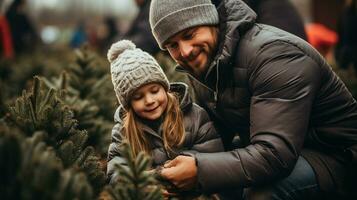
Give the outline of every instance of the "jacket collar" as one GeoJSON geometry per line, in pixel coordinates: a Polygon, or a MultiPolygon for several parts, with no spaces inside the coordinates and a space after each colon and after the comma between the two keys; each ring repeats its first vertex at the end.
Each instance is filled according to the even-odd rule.
{"type": "Polygon", "coordinates": [[[254,11],[250,8],[244,2],[240,0],[223,0],[221,4],[217,8],[219,15],[220,24],[219,25],[219,43],[218,50],[216,56],[214,60],[209,67],[206,75],[206,79],[209,75],[217,65],[217,63],[220,63],[220,66],[224,66],[230,62],[232,56],[236,55],[236,48],[240,39],[241,35],[247,30],[254,24],[256,19],[256,15],[254,11]]]}
{"type": "Polygon", "coordinates": [[[180,104],[180,107],[183,112],[187,111],[192,105],[192,99],[189,92],[189,88],[188,85],[182,82],[174,82],[170,84],[170,91],[175,93],[178,95],[180,104]]]}

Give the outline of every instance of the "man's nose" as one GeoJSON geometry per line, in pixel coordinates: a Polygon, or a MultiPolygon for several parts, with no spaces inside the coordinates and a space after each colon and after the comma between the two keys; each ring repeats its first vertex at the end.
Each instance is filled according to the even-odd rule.
{"type": "Polygon", "coordinates": [[[181,42],[180,45],[180,52],[182,57],[188,59],[190,58],[191,54],[192,54],[193,46],[187,42],[181,42]]]}

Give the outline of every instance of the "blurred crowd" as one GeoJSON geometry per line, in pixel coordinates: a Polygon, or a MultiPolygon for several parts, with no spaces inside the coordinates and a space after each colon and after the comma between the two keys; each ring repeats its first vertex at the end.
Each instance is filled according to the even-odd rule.
{"type": "MultiPolygon", "coordinates": [[[[304,23],[298,11],[290,0],[244,0],[258,15],[258,22],[274,26],[296,35],[307,41],[317,49],[324,56],[333,56],[340,67],[346,70],[350,65],[354,66],[357,74],[356,60],[357,60],[357,40],[355,36],[357,31],[357,11],[356,0],[344,0],[344,10],[340,14],[336,30],[332,30],[323,24],[319,23],[304,23]]],[[[137,17],[133,20],[129,27],[124,30],[120,29],[120,24],[116,18],[108,16],[103,18],[99,24],[93,25],[90,20],[83,17],[72,30],[68,42],[68,46],[72,48],[77,48],[86,43],[88,43],[104,55],[108,49],[110,44],[120,39],[128,39],[133,41],[137,46],[155,56],[160,50],[155,41],[151,33],[148,17],[149,16],[150,0],[134,0],[139,10],[137,17]]],[[[42,43],[40,35],[25,12],[26,0],[13,0],[10,6],[1,12],[0,19],[1,58],[12,58],[16,55],[29,51],[32,51],[35,46],[42,43]]],[[[217,7],[221,0],[212,0],[217,7]]]]}

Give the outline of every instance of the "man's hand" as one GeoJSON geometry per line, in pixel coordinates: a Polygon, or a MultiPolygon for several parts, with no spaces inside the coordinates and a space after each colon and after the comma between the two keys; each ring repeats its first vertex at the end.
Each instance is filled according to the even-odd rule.
{"type": "Polygon", "coordinates": [[[165,178],[172,182],[178,189],[183,190],[189,190],[193,188],[196,184],[197,180],[197,169],[195,161],[195,158],[188,156],[178,156],[173,160],[165,164],[164,167],[161,172],[161,175],[165,178]]]}

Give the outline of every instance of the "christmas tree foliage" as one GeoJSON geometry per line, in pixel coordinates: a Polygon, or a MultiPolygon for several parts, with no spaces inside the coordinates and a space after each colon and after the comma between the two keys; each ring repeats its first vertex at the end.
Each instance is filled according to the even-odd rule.
{"type": "Polygon", "coordinates": [[[121,178],[115,184],[105,186],[104,161],[97,156],[99,152],[104,159],[110,141],[110,133],[113,126],[113,117],[116,107],[116,98],[110,78],[109,63],[104,59],[98,57],[86,47],[75,52],[76,60],[74,64],[69,61],[73,56],[72,52],[52,52],[56,58],[35,54],[6,63],[0,62],[0,199],[52,199],[56,200],[79,199],[98,199],[106,195],[106,199],[162,199],[160,191],[154,176],[148,172],[150,164],[149,158],[142,154],[135,159],[129,152],[129,148],[123,150],[123,155],[127,157],[128,164],[125,168],[118,166],[118,172],[121,178]],[[36,77],[32,79],[33,75],[38,75],[43,77],[36,77]]]}
{"type": "MultiPolygon", "coordinates": [[[[7,107],[5,103],[5,99],[2,93],[0,92],[0,118],[4,116],[5,115],[7,111],[6,112],[6,107],[7,107]]],[[[1,85],[2,87],[1,81],[0,79],[0,90],[1,92],[2,90],[1,85]]]]}
{"type": "Polygon", "coordinates": [[[100,105],[99,114],[107,119],[112,120],[115,109],[116,103],[116,99],[110,77],[109,67],[109,63],[100,63],[96,56],[87,46],[83,46],[82,48],[75,51],[76,57],[76,63],[72,65],[71,64],[67,70],[69,75],[69,85],[73,88],[77,90],[81,99],[87,99],[96,102],[96,105],[100,105]]]}
{"type": "Polygon", "coordinates": [[[74,113],[74,117],[79,121],[78,128],[87,130],[89,135],[88,144],[94,146],[99,153],[101,153],[102,157],[106,157],[107,149],[110,142],[110,134],[113,123],[113,114],[116,108],[116,99],[110,79],[108,66],[104,67],[97,62],[96,55],[85,46],[81,49],[76,51],[76,60],[75,64],[71,65],[57,78],[52,78],[51,80],[43,78],[46,85],[57,90],[66,90],[66,95],[64,99],[66,103],[74,113]]]}
{"type": "Polygon", "coordinates": [[[150,166],[151,166],[150,159],[142,151],[135,159],[131,152],[130,148],[128,144],[124,143],[121,149],[121,155],[125,158],[127,162],[127,166],[116,165],[119,179],[118,178],[117,182],[106,188],[111,197],[115,200],[154,200],[163,199],[161,192],[161,188],[157,186],[157,182],[154,178],[153,174],[149,172],[150,166]]]}
{"type": "Polygon", "coordinates": [[[54,89],[43,88],[39,78],[35,76],[33,84],[32,91],[30,92],[23,91],[22,96],[16,100],[14,107],[10,107],[11,118],[16,125],[21,128],[24,132],[30,135],[37,130],[48,130],[54,140],[55,141],[59,141],[62,137],[66,137],[67,133],[76,125],[76,120],[73,119],[73,114],[68,107],[64,105],[59,97],[61,96],[60,93],[56,93],[54,89]]]}
{"type": "Polygon", "coordinates": [[[52,199],[56,200],[71,199],[77,199],[84,200],[93,199],[93,194],[92,189],[84,173],[79,172],[74,169],[64,169],[61,162],[56,156],[55,152],[52,147],[48,147],[44,141],[47,133],[41,132],[37,132],[31,137],[26,138],[15,133],[3,124],[0,124],[0,158],[1,162],[0,179],[0,190],[1,198],[7,200],[19,199],[24,200],[43,200],[52,199]]]}
{"type": "Polygon", "coordinates": [[[28,92],[24,91],[21,97],[17,99],[14,106],[10,108],[9,122],[15,125],[21,129],[28,136],[33,135],[34,132],[39,131],[45,132],[47,136],[44,139],[46,144],[53,147],[57,155],[62,161],[63,165],[66,169],[71,167],[74,168],[79,168],[86,173],[90,182],[98,193],[105,182],[105,176],[98,158],[95,154],[94,148],[86,145],[88,137],[87,131],[77,129],[77,121],[73,118],[73,114],[69,107],[62,102],[63,95],[63,91],[57,91],[43,87],[39,78],[35,76],[32,91],[28,92]]]}

